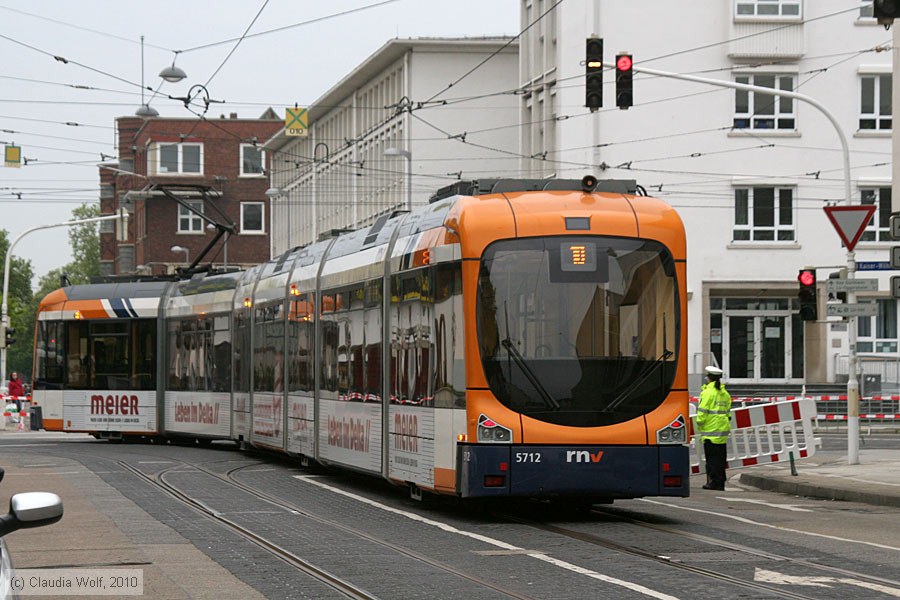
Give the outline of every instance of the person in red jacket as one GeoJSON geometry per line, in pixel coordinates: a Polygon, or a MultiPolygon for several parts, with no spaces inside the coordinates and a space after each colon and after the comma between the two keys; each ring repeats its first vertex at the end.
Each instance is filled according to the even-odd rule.
{"type": "Polygon", "coordinates": [[[24,387],[18,377],[17,372],[11,372],[8,387],[8,394],[13,397],[18,408],[21,412],[22,400],[25,395],[24,387]]]}

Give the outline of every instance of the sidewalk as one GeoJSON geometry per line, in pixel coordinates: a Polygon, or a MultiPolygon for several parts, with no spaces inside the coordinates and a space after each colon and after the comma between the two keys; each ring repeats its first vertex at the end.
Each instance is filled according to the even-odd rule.
{"type": "MultiPolygon", "coordinates": [[[[63,500],[64,514],[60,522],[46,527],[20,530],[5,537],[16,569],[52,569],[56,568],[101,569],[117,568],[140,569],[143,573],[143,597],[192,600],[232,598],[261,599],[261,595],[197,548],[172,528],[158,521],[99,477],[75,461],[55,456],[43,457],[16,453],[14,448],[0,446],[0,465],[7,471],[0,487],[0,502],[4,502],[15,493],[37,491],[57,493],[63,500]]],[[[62,443],[88,437],[76,434],[37,432],[23,433],[0,433],[3,438],[24,442],[37,440],[62,443]]],[[[59,593],[48,589],[48,596],[30,596],[36,598],[57,598],[59,593]]]]}
{"type": "Polygon", "coordinates": [[[792,476],[789,464],[774,464],[742,470],[736,478],[740,483],[761,489],[787,494],[834,500],[859,502],[876,505],[900,507],[900,453],[896,450],[870,450],[862,449],[859,453],[859,465],[847,465],[847,456],[835,454],[818,454],[807,460],[796,462],[797,476],[792,476]]]}

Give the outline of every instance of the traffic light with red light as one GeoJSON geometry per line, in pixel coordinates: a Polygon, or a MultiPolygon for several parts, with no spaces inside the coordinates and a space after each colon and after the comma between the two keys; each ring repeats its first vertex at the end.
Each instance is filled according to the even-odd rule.
{"type": "Polygon", "coordinates": [[[632,54],[617,54],[615,66],[616,70],[616,105],[621,109],[627,109],[633,105],[633,65],[632,54]]]}
{"type": "Polygon", "coordinates": [[[816,269],[800,269],[797,278],[799,285],[799,289],[798,293],[800,316],[801,320],[806,321],[815,321],[818,317],[818,313],[816,283],[816,269]]]}
{"type": "Polygon", "coordinates": [[[589,108],[592,112],[602,107],[603,95],[603,38],[591,37],[586,39],[586,45],[585,66],[586,70],[585,91],[585,106],[589,108]]]}

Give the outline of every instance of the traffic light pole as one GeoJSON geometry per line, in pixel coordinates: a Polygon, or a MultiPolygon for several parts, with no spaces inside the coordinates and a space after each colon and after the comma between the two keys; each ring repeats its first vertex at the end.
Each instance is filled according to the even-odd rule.
{"type": "MultiPolygon", "coordinates": [[[[8,300],[9,278],[13,250],[19,241],[26,235],[35,231],[52,228],[70,226],[124,218],[124,208],[120,208],[119,213],[105,216],[71,221],[56,224],[33,227],[21,233],[11,242],[6,253],[3,280],[2,303],[0,307],[0,329],[5,333],[9,325],[7,298],[8,300]]],[[[0,384],[6,383],[7,363],[7,347],[4,339],[0,346],[0,384]]]]}
{"type": "MultiPolygon", "coordinates": [[[[818,101],[804,94],[783,90],[664,71],[634,65],[631,70],[640,73],[753,92],[773,96],[789,98],[808,103],[824,114],[834,127],[838,135],[842,149],[844,180],[844,197],[847,205],[852,205],[849,152],[848,142],[836,118],[818,101]]],[[[859,464],[859,387],[857,375],[857,317],[852,316],[849,325],[849,367],[847,394],[848,400],[848,464],[859,464]]],[[[855,253],[848,249],[847,256],[848,279],[854,279],[856,270],[855,253]]],[[[856,293],[848,290],[848,304],[855,303],[856,293]]]]}

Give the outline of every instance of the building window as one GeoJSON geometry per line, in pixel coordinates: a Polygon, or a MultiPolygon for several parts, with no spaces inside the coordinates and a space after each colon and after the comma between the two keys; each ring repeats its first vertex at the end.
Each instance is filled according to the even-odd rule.
{"type": "Polygon", "coordinates": [[[799,0],[737,0],[735,6],[735,14],[736,18],[748,17],[771,18],[778,17],[799,18],[801,16],[800,9],[801,4],[799,0]]]}
{"type": "Polygon", "coordinates": [[[875,205],[877,209],[861,236],[860,241],[893,241],[890,231],[890,221],[892,197],[892,188],[888,187],[861,189],[861,201],[863,205],[875,205]]]}
{"type": "Polygon", "coordinates": [[[859,11],[859,19],[870,19],[874,18],[873,2],[869,0],[865,0],[860,6],[859,11]]]}
{"type": "Polygon", "coordinates": [[[241,154],[240,161],[241,166],[240,171],[240,176],[259,176],[264,175],[265,153],[258,146],[250,144],[241,144],[240,149],[241,154]]]}
{"type": "Polygon", "coordinates": [[[202,174],[202,167],[203,145],[198,143],[158,143],[156,147],[156,169],[150,171],[156,174],[202,174]]]}
{"type": "MultiPolygon", "coordinates": [[[[185,207],[179,204],[178,213],[178,233],[203,233],[203,219],[199,216],[185,207]]],[[[202,201],[185,201],[192,207],[201,213],[204,213],[202,201]]]]}
{"type": "Polygon", "coordinates": [[[861,106],[859,124],[859,130],[890,130],[892,126],[892,74],[882,74],[880,75],[864,75],[860,77],[861,91],[861,106]]]}
{"type": "Polygon", "coordinates": [[[898,314],[897,301],[891,297],[890,299],[876,299],[875,301],[878,306],[878,314],[873,317],[857,317],[857,348],[858,352],[893,353],[898,352],[898,314]]]}
{"type": "Polygon", "coordinates": [[[734,241],[795,241],[793,194],[793,188],[761,187],[749,187],[735,189],[735,223],[732,236],[734,241]]]}
{"type": "MultiPolygon", "coordinates": [[[[741,90],[735,90],[735,115],[733,125],[735,129],[790,130],[796,129],[793,98],[791,98],[741,90]]],[[[761,75],[739,75],[734,78],[737,83],[747,84],[787,91],[793,91],[794,83],[794,75],[777,75],[771,74],[761,75]]]]}
{"type": "Polygon", "coordinates": [[[264,203],[260,202],[243,202],[241,205],[241,233],[265,233],[264,222],[264,203]]]}

